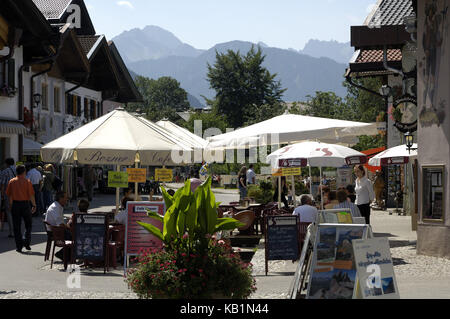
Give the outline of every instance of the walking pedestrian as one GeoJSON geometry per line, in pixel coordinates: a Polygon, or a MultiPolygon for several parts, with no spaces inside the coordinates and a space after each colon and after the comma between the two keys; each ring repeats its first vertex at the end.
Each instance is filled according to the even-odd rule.
{"type": "Polygon", "coordinates": [[[3,206],[4,204],[4,212],[5,212],[9,228],[9,234],[8,238],[14,238],[14,233],[13,218],[12,218],[10,202],[8,196],[6,192],[7,187],[10,180],[16,177],[16,168],[14,159],[8,157],[5,161],[6,168],[1,172],[0,177],[0,184],[3,206]]]}
{"type": "Polygon", "coordinates": [[[52,204],[53,200],[53,193],[54,191],[53,184],[55,180],[54,169],[52,164],[48,164],[44,166],[44,167],[42,192],[44,204],[44,208],[45,212],[52,204]]]}
{"type": "MultiPolygon", "coordinates": [[[[288,190],[286,182],[286,177],[282,176],[284,177],[281,177],[281,200],[284,204],[285,208],[289,209],[289,204],[286,198],[286,196],[288,192],[288,190]]],[[[278,188],[278,184],[277,182],[273,199],[274,202],[278,202],[278,194],[279,190],[278,188]]]]}
{"type": "Polygon", "coordinates": [[[35,195],[35,199],[37,207],[37,210],[35,215],[33,216],[40,216],[43,212],[43,207],[41,199],[41,191],[40,191],[42,183],[43,178],[41,174],[37,169],[37,164],[32,164],[30,169],[27,173],[26,178],[29,179],[33,186],[33,188],[35,195]]]}
{"type": "Polygon", "coordinates": [[[238,184],[240,195],[240,199],[241,201],[245,199],[247,196],[247,170],[246,166],[243,166],[240,171],[238,175],[238,184]]]}
{"type": "Polygon", "coordinates": [[[32,216],[36,211],[36,205],[33,187],[31,182],[26,177],[26,170],[25,166],[21,165],[16,168],[17,177],[16,177],[9,181],[6,191],[11,209],[11,213],[13,221],[14,234],[16,245],[16,251],[22,253],[23,246],[28,250],[30,250],[32,226],[32,216]],[[22,219],[24,220],[25,228],[25,239],[22,238],[21,227],[22,219]]]}
{"type": "Polygon", "coordinates": [[[256,183],[256,174],[254,170],[254,166],[255,165],[251,164],[246,174],[247,181],[247,185],[255,185],[256,183]]]}
{"type": "Polygon", "coordinates": [[[355,203],[358,207],[362,216],[366,218],[366,224],[370,225],[370,216],[371,212],[370,203],[374,200],[375,196],[372,183],[370,181],[366,176],[366,172],[365,171],[364,166],[360,165],[355,167],[355,175],[357,176],[355,189],[356,195],[356,199],[355,203]]]}
{"type": "Polygon", "coordinates": [[[84,167],[83,174],[83,179],[87,194],[87,196],[90,203],[93,199],[93,191],[96,177],[95,174],[94,170],[91,165],[87,165],[84,167]]]}

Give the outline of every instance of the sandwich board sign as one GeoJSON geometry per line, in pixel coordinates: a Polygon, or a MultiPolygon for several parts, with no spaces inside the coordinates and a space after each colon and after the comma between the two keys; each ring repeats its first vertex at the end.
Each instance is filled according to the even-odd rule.
{"type": "Polygon", "coordinates": [[[297,260],[299,257],[299,245],[298,234],[299,230],[298,226],[299,220],[298,216],[268,216],[266,219],[266,224],[265,257],[266,277],[268,272],[268,260],[297,260]]]}
{"type": "Polygon", "coordinates": [[[308,289],[306,299],[354,299],[356,295],[357,279],[357,273],[352,245],[352,241],[356,239],[365,239],[369,233],[369,225],[337,224],[321,224],[317,226],[316,239],[314,243],[313,256],[309,277],[308,289]]]}
{"type": "Polygon", "coordinates": [[[353,246],[358,277],[360,284],[358,288],[363,299],[398,299],[400,298],[394,272],[393,263],[390,252],[390,247],[388,238],[372,238],[363,240],[353,240],[353,246]]]}
{"type": "Polygon", "coordinates": [[[138,256],[141,252],[146,250],[162,248],[163,244],[161,240],[150,233],[137,223],[138,221],[154,225],[162,231],[163,229],[163,223],[148,216],[147,210],[153,211],[161,215],[165,215],[165,203],[163,202],[127,202],[127,213],[128,211],[125,240],[125,248],[124,269],[126,273],[128,256],[138,256]]]}

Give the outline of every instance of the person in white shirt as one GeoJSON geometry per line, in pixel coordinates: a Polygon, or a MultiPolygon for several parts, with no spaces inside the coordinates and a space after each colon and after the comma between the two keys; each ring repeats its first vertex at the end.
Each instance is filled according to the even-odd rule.
{"type": "Polygon", "coordinates": [[[247,185],[252,185],[256,184],[256,173],[254,171],[254,166],[252,163],[249,167],[249,169],[246,174],[247,181],[247,185]]]}
{"type": "Polygon", "coordinates": [[[374,200],[375,196],[372,183],[366,176],[366,172],[365,171],[364,166],[360,165],[355,167],[355,175],[357,176],[355,189],[356,195],[356,199],[355,203],[357,206],[363,218],[364,216],[366,220],[366,224],[370,225],[370,216],[371,212],[370,203],[374,200]]]}
{"type": "Polygon", "coordinates": [[[33,186],[37,208],[36,214],[34,215],[35,217],[40,216],[43,212],[43,204],[41,198],[42,197],[41,192],[41,187],[43,179],[42,175],[37,169],[37,165],[33,164],[31,169],[27,172],[26,178],[29,179],[33,186]]]}
{"type": "Polygon", "coordinates": [[[127,205],[127,201],[133,201],[126,197],[125,196],[122,200],[121,205],[121,209],[119,213],[115,216],[114,221],[119,224],[126,225],[127,223],[128,216],[127,205]]]}
{"type": "Polygon", "coordinates": [[[301,206],[297,207],[294,211],[293,215],[296,215],[300,217],[300,222],[305,223],[311,223],[315,222],[318,212],[316,208],[312,206],[312,199],[309,195],[305,194],[300,197],[301,206]]]}
{"type": "MultiPolygon", "coordinates": [[[[64,217],[64,207],[67,203],[68,199],[67,193],[60,191],[55,196],[55,201],[48,209],[45,215],[45,221],[52,226],[65,226],[65,240],[72,240],[72,236],[70,230],[70,226],[65,224],[64,217]]],[[[63,249],[54,254],[59,259],[63,260],[63,249]]],[[[50,226],[46,225],[48,233],[52,231],[50,226]]]]}

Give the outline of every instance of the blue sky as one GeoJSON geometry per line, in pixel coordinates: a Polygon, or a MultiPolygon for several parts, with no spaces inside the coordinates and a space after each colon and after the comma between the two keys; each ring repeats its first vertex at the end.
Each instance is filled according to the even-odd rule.
{"type": "Polygon", "coordinates": [[[263,41],[266,45],[282,48],[302,49],[309,39],[330,40],[336,40],[340,42],[346,42],[350,40],[350,26],[362,24],[376,0],[220,0],[89,0],[85,0],[95,27],[98,34],[105,34],[109,40],[124,31],[136,28],[142,28],[148,25],[156,25],[170,31],[182,41],[200,49],[208,49],[216,44],[233,40],[241,40],[255,42],[263,41]]]}

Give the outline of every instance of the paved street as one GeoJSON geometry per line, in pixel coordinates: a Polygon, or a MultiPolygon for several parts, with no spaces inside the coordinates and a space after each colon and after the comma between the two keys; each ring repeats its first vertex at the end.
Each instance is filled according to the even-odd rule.
{"type": "MultiPolygon", "coordinates": [[[[66,283],[68,276],[64,271],[61,262],[56,262],[53,269],[50,269],[50,262],[44,262],[43,257],[46,241],[46,235],[41,218],[33,218],[32,251],[20,255],[15,250],[13,239],[8,239],[7,225],[0,235],[0,274],[0,298],[49,298],[53,299],[64,298],[135,298],[134,294],[129,291],[123,277],[123,273],[119,268],[104,275],[102,269],[81,271],[81,289],[68,289],[66,283]]],[[[450,298],[450,260],[423,256],[415,256],[416,233],[411,231],[411,218],[394,215],[390,216],[387,212],[375,211],[373,215],[373,229],[376,236],[389,237],[391,242],[391,252],[394,259],[396,275],[401,297],[406,298],[450,298]]],[[[259,248],[252,261],[258,290],[252,298],[258,299],[262,298],[279,299],[285,299],[297,266],[290,261],[269,261],[269,275],[265,277],[265,271],[263,241],[261,241],[259,248]]],[[[114,206],[114,195],[99,195],[94,201],[92,207],[93,211],[110,211],[114,206]]],[[[237,191],[228,190],[216,190],[216,200],[225,204],[238,199],[237,191]]],[[[66,215],[70,216],[70,208],[66,215]]]]}

